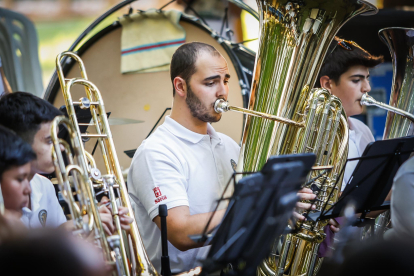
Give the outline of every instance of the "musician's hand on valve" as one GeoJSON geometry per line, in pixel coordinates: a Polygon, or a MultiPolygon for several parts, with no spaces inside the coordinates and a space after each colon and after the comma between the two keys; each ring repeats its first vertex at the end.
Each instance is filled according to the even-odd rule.
{"type": "Polygon", "coordinates": [[[309,209],[313,210],[317,207],[314,205],[309,204],[311,203],[304,203],[299,201],[305,200],[312,200],[316,198],[316,194],[313,194],[312,190],[307,188],[302,188],[298,193],[299,200],[296,204],[296,207],[294,213],[293,212],[294,216],[295,217],[299,220],[305,220],[305,218],[301,213],[309,209]]]}
{"type": "Polygon", "coordinates": [[[111,235],[114,233],[115,229],[113,222],[112,214],[110,210],[104,205],[100,205],[99,207],[99,211],[102,224],[103,227],[107,235],[111,235]]]}
{"type": "Polygon", "coordinates": [[[118,207],[118,213],[120,218],[121,226],[123,230],[130,230],[130,225],[133,221],[133,218],[130,217],[126,215],[128,212],[128,208],[124,207],[118,207]]]}
{"type": "Polygon", "coordinates": [[[340,224],[334,219],[330,219],[328,225],[329,225],[331,230],[335,233],[339,232],[340,228],[340,224]]]}
{"type": "MultiPolygon", "coordinates": [[[[133,218],[130,217],[126,215],[128,212],[128,207],[118,206],[118,214],[119,216],[122,229],[128,231],[130,230],[130,225],[133,221],[133,218]]],[[[105,196],[104,196],[100,202],[101,206],[105,205],[111,212],[112,210],[109,199],[105,196]]]]}

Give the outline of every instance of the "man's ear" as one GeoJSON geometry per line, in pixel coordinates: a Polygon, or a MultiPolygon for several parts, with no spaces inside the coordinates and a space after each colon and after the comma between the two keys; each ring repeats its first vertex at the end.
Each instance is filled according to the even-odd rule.
{"type": "Polygon", "coordinates": [[[331,90],[332,86],[331,88],[331,79],[327,76],[323,76],[320,78],[320,82],[321,88],[325,88],[326,89],[331,93],[332,93],[331,90]]]}
{"type": "Polygon", "coordinates": [[[186,88],[186,83],[184,79],[180,77],[175,77],[173,81],[173,84],[175,89],[175,93],[182,97],[184,97],[186,96],[187,86],[186,88]]]}

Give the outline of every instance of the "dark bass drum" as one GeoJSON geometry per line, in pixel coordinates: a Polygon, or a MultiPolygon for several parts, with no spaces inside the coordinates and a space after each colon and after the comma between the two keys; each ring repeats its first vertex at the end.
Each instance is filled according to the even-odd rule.
{"type": "MultiPolygon", "coordinates": [[[[123,169],[129,168],[133,154],[142,141],[159,125],[163,122],[164,117],[169,114],[172,103],[172,87],[169,72],[121,74],[120,69],[120,48],[122,27],[117,21],[103,29],[82,45],[77,52],[84,62],[89,79],[100,89],[105,105],[106,111],[111,113],[110,118],[140,120],[142,123],[130,123],[126,120],[122,123],[112,125],[111,129],[119,160],[123,169]]],[[[254,65],[255,53],[238,44],[233,44],[218,36],[216,32],[197,19],[183,14],[180,23],[186,31],[186,42],[200,41],[214,46],[227,60],[231,77],[229,84],[230,90],[228,98],[232,105],[239,106],[246,106],[248,101],[251,79],[254,65]]],[[[230,112],[222,117],[221,121],[213,125],[217,131],[226,134],[239,143],[242,134],[243,122],[243,115],[234,112],[230,112]]],[[[47,100],[57,107],[64,105],[64,101],[58,81],[53,77],[45,94],[47,100]]],[[[63,65],[66,78],[80,77],[78,66],[74,66],[74,62],[70,60],[63,65]]],[[[71,91],[75,101],[84,95],[83,86],[74,86],[71,91]]],[[[93,139],[86,143],[85,147],[88,152],[92,153],[96,143],[93,139]]],[[[96,161],[99,168],[103,171],[103,159],[97,156],[96,161]]],[[[101,154],[98,146],[95,155],[101,154]]],[[[91,127],[87,131],[94,133],[91,127]]]]}

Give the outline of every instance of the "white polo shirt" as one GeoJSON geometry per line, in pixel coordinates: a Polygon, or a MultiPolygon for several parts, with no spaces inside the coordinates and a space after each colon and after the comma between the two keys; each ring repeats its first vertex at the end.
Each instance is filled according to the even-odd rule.
{"type": "Polygon", "coordinates": [[[36,173],[30,183],[32,191],[30,196],[31,198],[31,209],[27,208],[23,208],[23,213],[21,220],[27,228],[33,228],[50,227],[54,228],[59,226],[63,223],[67,221],[65,216],[56,196],[54,188],[52,182],[48,179],[36,173]]]}
{"type": "MultiPolygon", "coordinates": [[[[375,140],[369,128],[362,122],[360,120],[349,117],[348,119],[349,127],[349,146],[348,159],[354,158],[361,157],[366,147],[370,142],[374,142],[375,140]]],[[[344,174],[343,183],[341,190],[343,191],[358,163],[358,159],[354,161],[351,161],[347,163],[344,174]]]]}
{"type": "Polygon", "coordinates": [[[412,203],[414,196],[414,157],[411,157],[400,167],[395,176],[392,188],[391,203],[391,214],[392,228],[385,233],[384,238],[387,239],[398,239],[402,240],[413,239],[414,235],[414,208],[412,203]]]}
{"type": "MultiPolygon", "coordinates": [[[[134,155],[128,175],[128,188],[139,229],[149,257],[156,269],[160,272],[161,268],[161,237],[159,227],[152,221],[158,214],[158,206],[165,203],[169,209],[179,206],[189,206],[191,215],[212,212],[215,206],[233,172],[233,167],[238,159],[240,148],[231,138],[214,130],[212,126],[208,124],[207,135],[202,135],[191,131],[167,116],[164,122],[148,139],[144,140],[134,155]]],[[[190,270],[198,265],[197,259],[205,257],[209,247],[193,249],[182,252],[169,243],[168,247],[172,272],[176,273],[190,270]]],[[[232,188],[229,192],[233,192],[232,188]]]]}

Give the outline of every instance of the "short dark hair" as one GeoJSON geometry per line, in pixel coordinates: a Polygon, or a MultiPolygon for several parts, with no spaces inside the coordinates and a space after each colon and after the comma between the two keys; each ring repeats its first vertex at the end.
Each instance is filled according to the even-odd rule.
{"type": "Polygon", "coordinates": [[[4,172],[13,167],[25,165],[36,158],[36,155],[29,144],[10,130],[0,125],[0,180],[4,172]]]}
{"type": "MultiPolygon", "coordinates": [[[[184,79],[188,85],[192,75],[196,72],[195,62],[196,64],[198,54],[202,51],[206,51],[216,56],[221,55],[213,46],[200,42],[190,42],[182,45],[177,49],[173,55],[170,66],[170,73],[172,84],[174,79],[178,76],[184,79]]],[[[173,84],[173,96],[175,96],[175,89],[173,84]]]]}
{"type": "Polygon", "coordinates": [[[38,131],[42,123],[51,122],[56,116],[63,115],[58,109],[48,102],[32,94],[24,92],[15,92],[10,94],[5,95],[0,98],[0,124],[14,131],[18,135],[31,145],[35,135],[38,131]]]}
{"type": "Polygon", "coordinates": [[[374,56],[355,43],[348,43],[345,41],[343,42],[347,44],[343,47],[339,44],[344,40],[337,37],[335,37],[329,47],[327,52],[321,69],[316,82],[315,87],[320,87],[320,77],[327,76],[331,79],[336,83],[338,83],[341,75],[347,71],[348,71],[350,67],[358,65],[362,65],[369,68],[372,68],[384,61],[383,56],[374,56]],[[345,47],[349,47],[349,50],[344,48],[345,47]]]}

